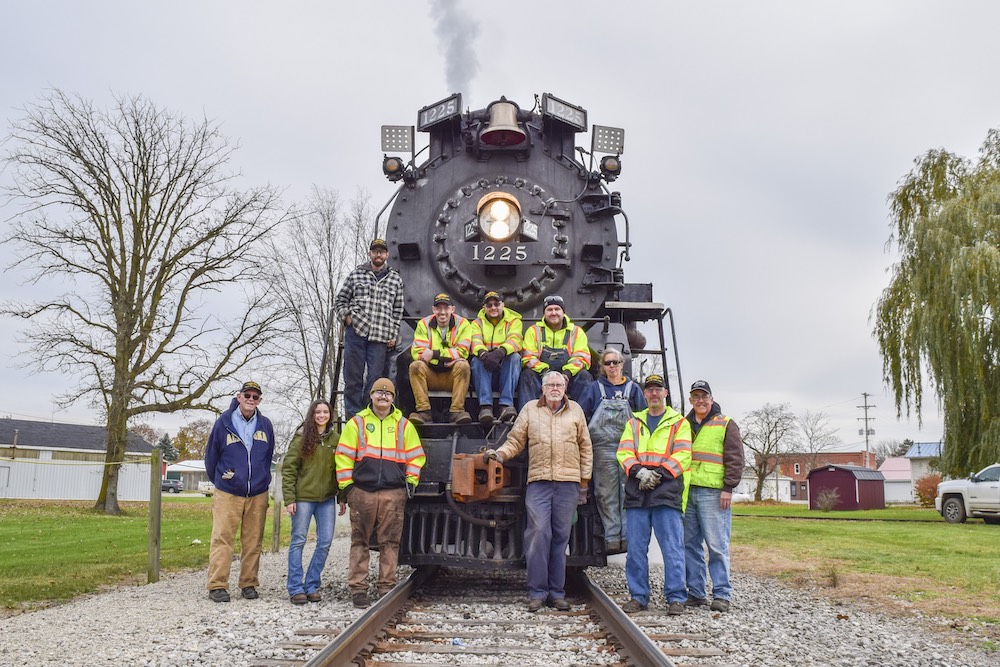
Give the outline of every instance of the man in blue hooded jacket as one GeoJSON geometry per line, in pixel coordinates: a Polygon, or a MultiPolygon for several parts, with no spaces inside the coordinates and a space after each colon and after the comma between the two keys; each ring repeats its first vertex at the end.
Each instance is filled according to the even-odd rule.
{"type": "Polygon", "coordinates": [[[268,491],[271,480],[271,466],[274,449],[274,433],[271,421],[260,413],[258,407],[262,399],[262,391],[258,382],[245,382],[227,410],[216,420],[208,440],[205,455],[206,472],[215,485],[213,501],[213,522],[207,587],[210,599],[215,602],[229,602],[228,584],[235,538],[238,530],[241,541],[239,585],[243,598],[257,599],[259,557],[268,503],[268,491]]]}

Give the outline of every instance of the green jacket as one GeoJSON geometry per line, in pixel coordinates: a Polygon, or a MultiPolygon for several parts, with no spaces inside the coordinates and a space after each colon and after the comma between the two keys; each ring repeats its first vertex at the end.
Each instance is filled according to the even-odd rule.
{"type": "Polygon", "coordinates": [[[340,434],[336,429],[332,428],[320,436],[320,441],[311,456],[305,458],[301,456],[302,430],[297,431],[284,458],[281,470],[284,500],[285,504],[301,501],[312,502],[323,502],[336,496],[338,490],[335,471],[335,453],[340,434]]]}

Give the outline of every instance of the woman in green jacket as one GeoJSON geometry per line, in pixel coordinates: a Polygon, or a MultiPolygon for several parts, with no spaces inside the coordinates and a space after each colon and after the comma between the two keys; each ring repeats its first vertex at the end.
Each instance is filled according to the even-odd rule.
{"type": "Polygon", "coordinates": [[[294,605],[320,601],[321,574],[327,558],[334,533],[337,486],[334,457],[340,433],[331,427],[331,406],[326,400],[316,400],[310,406],[305,421],[292,440],[282,466],[282,481],[287,510],[292,518],[291,541],[288,554],[287,590],[294,605]],[[315,517],[317,542],[307,571],[303,574],[302,555],[312,517],[315,517]]]}

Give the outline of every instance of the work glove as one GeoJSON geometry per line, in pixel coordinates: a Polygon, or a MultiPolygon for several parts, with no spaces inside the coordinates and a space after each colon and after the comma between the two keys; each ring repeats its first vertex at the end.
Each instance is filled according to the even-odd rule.
{"type": "Polygon", "coordinates": [[[484,452],[483,456],[484,462],[488,464],[492,459],[502,464],[503,463],[503,459],[497,451],[493,449],[489,449],[484,452]]]}
{"type": "Polygon", "coordinates": [[[585,486],[581,486],[579,489],[579,492],[577,504],[579,505],[586,504],[588,497],[589,488],[585,486]]]}
{"type": "Polygon", "coordinates": [[[566,370],[562,370],[561,372],[564,376],[566,378],[567,386],[568,387],[572,382],[574,377],[570,372],[566,370]]]}
{"type": "Polygon", "coordinates": [[[654,470],[647,468],[641,468],[636,474],[636,478],[639,483],[639,489],[643,491],[647,491],[655,489],[661,481],[661,474],[658,470],[654,470]]]}
{"type": "Polygon", "coordinates": [[[480,357],[484,367],[490,372],[493,373],[499,371],[504,357],[504,351],[501,347],[484,353],[480,357]]]}

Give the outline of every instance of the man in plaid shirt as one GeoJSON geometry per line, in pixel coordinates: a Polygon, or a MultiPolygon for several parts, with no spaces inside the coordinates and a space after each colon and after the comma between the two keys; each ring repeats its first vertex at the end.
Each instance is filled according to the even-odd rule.
{"type": "Polygon", "coordinates": [[[374,381],[385,374],[387,352],[395,348],[399,334],[403,309],[403,283],[399,272],[387,265],[388,247],[384,239],[375,239],[370,243],[369,263],[359,265],[348,276],[335,301],[336,316],[345,324],[344,350],[345,418],[351,418],[365,407],[374,381]]]}

